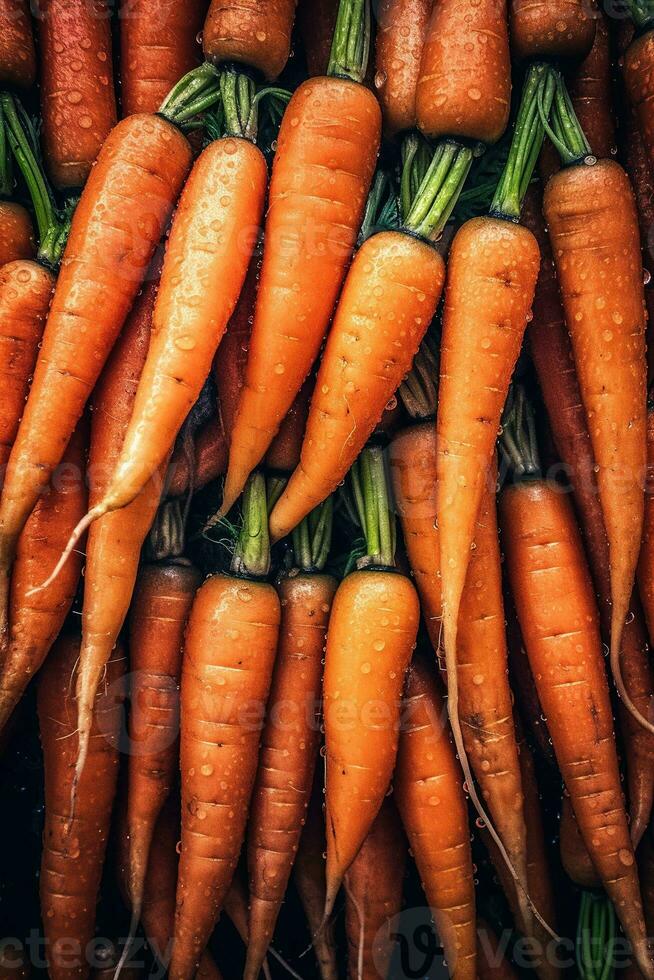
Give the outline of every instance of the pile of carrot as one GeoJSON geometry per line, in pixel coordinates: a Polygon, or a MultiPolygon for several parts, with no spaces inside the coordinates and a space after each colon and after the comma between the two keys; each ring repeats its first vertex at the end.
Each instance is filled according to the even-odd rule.
{"type": "Polygon", "coordinates": [[[397,980],[407,977],[654,978],[654,397],[651,338],[654,195],[654,4],[627,0],[616,9],[584,0],[0,0],[0,784],[7,797],[0,861],[0,978],[209,980],[301,977],[397,980]]]}

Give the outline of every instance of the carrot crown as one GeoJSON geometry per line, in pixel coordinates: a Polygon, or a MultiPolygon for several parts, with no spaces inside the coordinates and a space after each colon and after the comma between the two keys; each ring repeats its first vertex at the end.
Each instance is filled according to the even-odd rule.
{"type": "Polygon", "coordinates": [[[530,182],[543,142],[546,124],[554,96],[555,82],[553,71],[548,65],[539,63],[531,65],[526,75],[507,160],[490,207],[490,214],[514,221],[519,221],[523,200],[530,182]]]}
{"type": "Polygon", "coordinates": [[[261,472],[256,471],[250,475],[242,497],[242,515],[243,521],[236,545],[231,565],[232,574],[250,578],[265,578],[270,570],[270,546],[268,528],[268,515],[265,477],[261,472]]]}
{"type": "Polygon", "coordinates": [[[558,152],[564,167],[584,162],[592,165],[597,161],[592,155],[592,150],[577,117],[562,75],[560,71],[550,68],[554,83],[554,95],[548,119],[543,107],[541,111],[543,123],[546,132],[558,152]]]}
{"type": "Polygon", "coordinates": [[[337,77],[345,77],[361,84],[366,74],[369,54],[371,29],[370,0],[340,0],[326,75],[337,77]]]}
{"type": "Polygon", "coordinates": [[[576,944],[576,955],[579,971],[583,980],[606,980],[613,976],[614,948],[617,932],[615,911],[610,899],[603,893],[584,891],[581,898],[576,944]]]}
{"type": "Polygon", "coordinates": [[[455,206],[468,175],[476,151],[453,140],[446,139],[439,142],[426,169],[421,173],[426,158],[420,143],[415,145],[413,137],[409,137],[410,142],[403,154],[403,165],[401,183],[401,226],[405,231],[435,242],[440,236],[455,206]]]}
{"type": "Polygon", "coordinates": [[[277,87],[266,87],[257,91],[253,80],[241,72],[229,68],[221,72],[220,79],[220,87],[223,135],[241,137],[256,143],[258,131],[258,113],[262,100],[268,98],[284,105],[289,101],[290,94],[287,90],[277,87]]]}
{"type": "Polygon", "coordinates": [[[56,267],[60,261],[68,234],[76,201],[70,201],[62,211],[57,210],[51,189],[40,164],[37,136],[31,120],[18,100],[5,92],[0,97],[0,128],[6,140],[5,154],[9,148],[22,174],[28,189],[36,217],[39,239],[38,259],[48,266],[56,267]]]}
{"type": "Polygon", "coordinates": [[[626,4],[629,14],[635,25],[640,30],[646,29],[654,25],[654,4],[653,0],[626,0],[626,4]]]}
{"type": "Polygon", "coordinates": [[[439,350],[434,338],[428,332],[422,342],[413,362],[412,369],[401,384],[398,392],[404,406],[411,418],[416,421],[423,421],[436,415],[438,392],[439,350]]]}
{"type": "Polygon", "coordinates": [[[384,454],[381,446],[368,446],[362,452],[350,471],[351,486],[359,522],[364,534],[366,546],[366,554],[358,563],[360,568],[371,565],[395,568],[396,533],[395,518],[391,506],[390,484],[386,468],[384,454]]]}
{"type": "Polygon", "coordinates": [[[515,384],[509,395],[502,420],[502,429],[500,441],[500,449],[514,481],[537,479],[541,478],[541,468],[538,450],[533,406],[527,398],[523,386],[515,384]]]}
{"type": "Polygon", "coordinates": [[[160,561],[181,557],[185,549],[185,515],[178,499],[172,499],[161,504],[147,540],[146,551],[148,559],[152,561],[160,561]]]}
{"type": "Polygon", "coordinates": [[[385,170],[377,170],[367,199],[357,243],[359,247],[366,239],[379,230],[398,228],[398,203],[394,183],[390,175],[385,170]]]}
{"type": "Polygon", "coordinates": [[[333,519],[333,498],[330,496],[307,516],[300,523],[292,532],[292,540],[294,563],[299,570],[306,573],[314,573],[323,571],[328,558],[331,546],[333,519]]]}
{"type": "Polygon", "coordinates": [[[196,117],[213,107],[220,100],[220,71],[210,64],[205,62],[182,77],[171,90],[159,109],[159,114],[182,130],[195,129],[199,124],[196,117]]]}

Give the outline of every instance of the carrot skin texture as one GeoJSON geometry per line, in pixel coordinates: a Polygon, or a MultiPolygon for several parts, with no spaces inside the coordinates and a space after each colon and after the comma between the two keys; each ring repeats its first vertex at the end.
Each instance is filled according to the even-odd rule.
{"type": "Polygon", "coordinates": [[[584,0],[510,0],[509,11],[512,50],[515,56],[521,59],[537,58],[551,56],[580,59],[586,57],[591,49],[595,35],[596,21],[584,0]]]}
{"type": "Polygon", "coordinates": [[[391,926],[402,907],[403,880],[406,862],[406,842],[397,810],[390,799],[386,798],[358,854],[346,875],[346,896],[345,923],[348,946],[348,977],[352,980],[378,980],[387,976],[394,945],[390,935],[391,926]]]}
{"type": "Polygon", "coordinates": [[[3,0],[0,4],[0,83],[15,85],[25,88],[31,87],[35,82],[37,73],[36,56],[31,21],[29,0],[3,0]]]}
{"type": "Polygon", "coordinates": [[[19,204],[3,200],[0,204],[0,267],[16,260],[32,258],[35,252],[35,245],[34,230],[31,217],[26,208],[19,204]]]}
{"type": "Polygon", "coordinates": [[[636,114],[641,135],[650,166],[654,163],[654,112],[653,108],[654,92],[654,80],[652,72],[654,61],[654,34],[650,30],[632,41],[624,54],[623,75],[627,94],[636,114]]]}
{"type": "Polygon", "coordinates": [[[212,0],[203,29],[203,48],[206,59],[216,65],[235,62],[257,69],[269,81],[274,80],[282,71],[289,57],[293,22],[297,0],[212,0]]]}
{"type": "Polygon", "coordinates": [[[506,0],[484,0],[473,6],[463,0],[437,0],[433,6],[424,44],[416,94],[417,125],[428,137],[436,139],[444,136],[463,137],[490,143],[495,143],[506,129],[510,108],[511,78],[506,0]]]}
{"type": "Polygon", "coordinates": [[[121,508],[134,499],[166,458],[185,419],[199,395],[243,285],[262,216],[267,177],[265,157],[251,141],[229,137],[211,142],[196,162],[183,190],[170,233],[153,318],[151,343],[136,393],[132,415],[114,474],[104,497],[111,509],[121,508]]]}
{"type": "Polygon", "coordinates": [[[645,976],[654,975],[647,952],[636,868],[621,788],[610,701],[592,586],[570,502],[553,487],[541,481],[518,484],[505,490],[500,500],[507,568],[527,650],[559,765],[583,838],[607,892],[611,898],[645,976]]]}
{"type": "Polygon", "coordinates": [[[319,369],[310,408],[300,462],[271,513],[270,529],[273,542],[282,539],[316,506],[329,496],[343,480],[382,416],[386,406],[408,371],[438,305],[445,277],[445,266],[441,257],[430,244],[399,232],[379,232],[367,239],[357,253],[347,275],[319,369]]]}
{"type": "Polygon", "coordinates": [[[476,980],[476,945],[474,880],[467,806],[463,790],[461,773],[445,723],[446,708],[435,679],[424,666],[416,662],[410,670],[405,691],[405,722],[401,733],[394,782],[394,796],[437,928],[444,949],[450,975],[455,980],[476,980]],[[433,833],[436,825],[440,833],[433,833]]]}
{"type": "Polygon", "coordinates": [[[82,187],[104,142],[116,122],[117,114],[113,79],[110,16],[105,0],[40,0],[39,21],[42,133],[45,161],[52,183],[59,189],[82,187]]]}
{"type": "Polygon", "coordinates": [[[263,457],[318,354],[352,254],[376,160],[381,130],[381,111],[373,94],[363,86],[341,78],[316,78],[302,83],[292,96],[281,123],[269,190],[269,206],[265,227],[265,244],[246,374],[246,385],[242,393],[232,436],[223,510],[228,511],[239,495],[250,472],[263,457]]]}
{"type": "Polygon", "coordinates": [[[395,572],[366,570],[352,573],[341,583],[334,599],[327,638],[323,695],[326,756],[327,909],[331,908],[345,873],[356,856],[379,810],[390,783],[397,751],[401,693],[405,674],[416,639],[420,613],[417,593],[409,579],[395,572]]]}
{"type": "Polygon", "coordinates": [[[83,555],[81,550],[76,551],[61,575],[48,588],[30,595],[31,590],[37,587],[55,566],[70,534],[86,510],[85,457],[88,440],[87,427],[84,419],[73,435],[60,466],[53,476],[53,484],[39,500],[20,536],[10,589],[10,628],[7,647],[0,661],[0,731],[4,727],[32,677],[39,670],[62,627],[74,600],[82,568],[83,555]]]}
{"type": "Polygon", "coordinates": [[[256,980],[271,941],[294,861],[308,804],[318,752],[319,735],[318,708],[323,669],[322,662],[330,611],[337,583],[331,576],[301,574],[283,579],[278,586],[281,608],[281,618],[278,647],[250,811],[247,850],[250,881],[248,959],[244,976],[256,980]]]}
{"type": "Polygon", "coordinates": [[[168,563],[145,566],[139,576],[130,615],[130,657],[132,710],[130,714],[129,732],[132,748],[128,763],[128,799],[127,828],[130,839],[130,876],[129,891],[133,908],[142,909],[149,854],[157,819],[173,785],[178,761],[179,690],[184,628],[201,576],[192,565],[168,563]]]}
{"type": "Polygon", "coordinates": [[[332,920],[323,921],[326,893],[325,862],[323,855],[326,847],[324,822],[322,808],[322,778],[315,780],[313,793],[309,803],[306,821],[301,837],[293,870],[294,881],[304,910],[312,940],[321,980],[338,980],[337,954],[332,920]]]}
{"type": "Polygon", "coordinates": [[[123,678],[125,658],[119,647],[107,666],[107,683],[96,699],[90,754],[92,764],[80,784],[76,812],[71,822],[70,795],[76,752],[76,710],[72,693],[74,686],[73,677],[80,643],[74,636],[65,636],[58,643],[42,672],[38,688],[37,701],[45,770],[45,821],[40,883],[41,908],[49,953],[48,962],[49,976],[56,980],[88,977],[88,965],[83,962],[75,969],[57,956],[57,940],[78,942],[82,958],[95,930],[95,910],[118,773],[117,742],[123,710],[124,689],[123,678]]]}
{"type": "Polygon", "coordinates": [[[385,132],[388,138],[416,127],[416,93],[424,44],[433,0],[381,0],[377,16],[376,46],[375,59],[376,64],[375,89],[381,105],[385,132]]]}
{"type": "Polygon", "coordinates": [[[217,575],[207,580],[197,593],[187,628],[182,677],[181,706],[182,842],[177,890],[175,936],[169,974],[172,980],[184,980],[194,972],[219,913],[234,874],[244,834],[256,772],[261,718],[269,691],[280,622],[280,606],[277,594],[270,585],[217,575]]]}
{"type": "Polygon", "coordinates": [[[56,278],[41,265],[28,259],[20,259],[0,267],[0,381],[3,393],[0,421],[0,464],[3,476],[19,426],[29,389],[29,382],[34,369],[56,278]]]}
{"type": "Polygon", "coordinates": [[[228,447],[231,439],[239,399],[245,383],[245,376],[254,309],[256,301],[259,261],[253,256],[238,300],[214,359],[213,374],[217,389],[220,415],[228,447]]]}
{"type": "Polygon", "coordinates": [[[120,23],[120,62],[121,106],[123,116],[139,113],[153,113],[157,111],[167,95],[179,79],[200,63],[200,48],[197,39],[206,11],[206,0],[143,0],[122,0],[119,13],[120,23]]]}
{"type": "Polygon", "coordinates": [[[0,509],[0,578],[7,574],[18,535],[51,471],[58,462],[127,315],[161,237],[191,161],[191,149],[185,137],[162,117],[137,115],[122,121],[114,128],[105,143],[76,208],[35,371],[33,384],[8,468],[0,509]]]}
{"type": "Polygon", "coordinates": [[[564,869],[573,882],[583,888],[592,889],[601,887],[601,881],[595,869],[587,849],[582,839],[570,800],[566,793],[563,797],[560,824],[560,847],[561,861],[564,869]]]}
{"type": "Polygon", "coordinates": [[[445,645],[454,657],[457,620],[474,534],[474,525],[482,498],[508,387],[522,342],[533,299],[541,256],[535,236],[525,228],[493,217],[469,220],[456,234],[450,253],[443,320],[437,429],[438,522],[439,526],[445,645]]]}
{"type": "Polygon", "coordinates": [[[571,338],[595,461],[598,467],[597,480],[609,545],[612,607],[611,646],[618,647],[633,588],[644,517],[643,484],[646,466],[646,388],[645,315],[640,241],[634,196],[626,174],[616,162],[604,160],[594,165],[568,168],[552,177],[545,190],[543,207],[557,269],[566,321],[571,338]],[[605,390],[608,376],[613,382],[612,390],[605,390]]]}

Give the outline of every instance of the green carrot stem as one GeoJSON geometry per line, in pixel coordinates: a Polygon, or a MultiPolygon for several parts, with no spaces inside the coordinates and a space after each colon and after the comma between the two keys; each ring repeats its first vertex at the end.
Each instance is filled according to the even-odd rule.
{"type": "Polygon", "coordinates": [[[286,477],[278,474],[267,475],[266,484],[267,500],[268,514],[270,515],[273,508],[281,496],[288,481],[286,477]]]}
{"type": "Polygon", "coordinates": [[[171,90],[160,107],[159,113],[181,129],[185,129],[187,124],[196,116],[213,107],[220,100],[220,71],[210,64],[205,62],[182,77],[171,90]]]}
{"type": "Polygon", "coordinates": [[[67,226],[64,218],[56,209],[52,193],[38,160],[37,139],[31,122],[20,103],[11,95],[3,93],[0,97],[8,144],[22,174],[29,191],[36,218],[39,238],[38,259],[54,268],[60,260],[67,235],[67,226]]]}
{"type": "Polygon", "coordinates": [[[626,6],[629,12],[629,14],[637,29],[642,30],[649,28],[654,24],[654,0],[625,0],[626,6]]]}
{"type": "Polygon", "coordinates": [[[279,87],[266,87],[257,91],[254,83],[245,73],[229,68],[222,71],[220,77],[220,88],[222,112],[222,131],[220,135],[241,137],[256,143],[258,134],[259,110],[263,99],[268,98],[287,103],[291,93],[279,87]]]}
{"type": "Polygon", "coordinates": [[[368,446],[362,452],[350,471],[353,492],[358,516],[366,542],[366,556],[363,560],[363,564],[373,564],[395,568],[396,531],[394,514],[391,509],[391,499],[389,481],[385,465],[383,450],[378,446],[368,446]]]}
{"type": "Polygon", "coordinates": [[[10,197],[13,191],[14,183],[11,151],[8,138],[4,115],[4,109],[0,101],[0,197],[10,197]]]}
{"type": "Polygon", "coordinates": [[[148,537],[146,550],[148,558],[153,561],[160,561],[182,556],[185,549],[185,523],[183,510],[179,500],[174,499],[165,502],[160,505],[151,530],[148,537]]]}
{"type": "Polygon", "coordinates": [[[433,151],[427,142],[420,134],[411,132],[403,139],[401,147],[400,213],[402,221],[406,219],[413,202],[424,179],[432,159],[433,151]]]}
{"type": "Polygon", "coordinates": [[[509,396],[502,420],[502,431],[500,441],[500,448],[511,469],[514,480],[534,479],[542,476],[538,450],[533,405],[527,400],[523,386],[515,384],[509,396]]]}
{"type": "Polygon", "coordinates": [[[410,417],[414,420],[423,420],[435,416],[437,407],[438,391],[438,377],[439,365],[438,348],[429,332],[423,340],[418,352],[415,356],[411,370],[400,386],[398,393],[401,400],[410,417]]]}
{"type": "Polygon", "coordinates": [[[592,156],[592,150],[577,117],[562,74],[558,70],[550,69],[555,80],[553,100],[550,107],[544,106],[540,107],[541,119],[546,132],[558,152],[564,167],[577,164],[592,156]]]}
{"type": "Polygon", "coordinates": [[[554,71],[547,65],[539,63],[530,66],[526,75],[508,157],[491,204],[489,213],[515,221],[519,220],[523,201],[544,139],[546,120],[554,97],[555,81],[554,71]]]}
{"type": "Polygon", "coordinates": [[[268,575],[270,568],[270,547],[268,527],[268,515],[265,477],[259,470],[250,475],[242,497],[242,515],[243,521],[232,560],[231,569],[234,574],[255,578],[262,578],[268,575]]]}
{"type": "Polygon", "coordinates": [[[377,170],[367,200],[363,219],[358,238],[358,246],[379,229],[397,227],[397,200],[392,180],[388,173],[383,170],[377,170]]]}
{"type": "Polygon", "coordinates": [[[361,84],[366,74],[369,54],[371,29],[370,0],[340,0],[327,71],[327,75],[337,77],[345,77],[361,84]]]}
{"type": "Polygon", "coordinates": [[[328,557],[331,545],[333,518],[333,500],[331,496],[310,513],[292,532],[292,541],[295,566],[304,572],[318,572],[323,570],[328,557]]]}
{"type": "Polygon", "coordinates": [[[474,155],[473,150],[453,140],[445,139],[437,145],[430,164],[417,191],[404,215],[402,227],[407,231],[434,242],[439,238],[455,206],[471,167],[474,155]]]}

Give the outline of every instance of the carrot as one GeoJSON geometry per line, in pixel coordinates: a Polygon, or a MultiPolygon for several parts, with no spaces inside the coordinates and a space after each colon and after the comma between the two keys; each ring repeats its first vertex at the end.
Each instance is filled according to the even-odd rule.
{"type": "Polygon", "coordinates": [[[256,298],[258,275],[258,260],[253,256],[234,311],[226,328],[224,336],[214,358],[213,373],[218,392],[219,412],[227,444],[229,444],[234,425],[238,401],[245,382],[245,373],[256,298]]]}
{"type": "Polygon", "coordinates": [[[54,566],[71,531],[86,507],[85,460],[88,438],[86,419],[82,419],[71,439],[60,466],[54,471],[51,484],[46,493],[40,498],[19,539],[10,592],[10,628],[7,647],[0,662],[0,731],[4,728],[30,681],[40,668],[65,621],[74,599],[82,568],[83,555],[78,551],[62,576],[45,591],[31,592],[42,579],[43,574],[54,566]]]}
{"type": "Polygon", "coordinates": [[[362,217],[379,145],[381,123],[379,106],[372,93],[361,84],[367,61],[367,39],[369,35],[369,3],[341,0],[328,75],[303,82],[292,96],[281,125],[271,179],[262,266],[244,388],[231,438],[230,455],[221,513],[227,513],[239,495],[249,473],[261,461],[316,358],[349,263],[362,217]],[[346,51],[356,46],[355,64],[349,63],[346,51]]]}
{"type": "Polygon", "coordinates": [[[611,599],[611,668],[619,692],[627,708],[653,734],[654,728],[631,701],[622,679],[620,663],[621,638],[633,588],[644,515],[643,483],[646,463],[646,374],[643,278],[637,217],[633,194],[627,176],[618,164],[608,159],[587,167],[583,162],[589,148],[574,115],[561,76],[557,75],[553,132],[565,167],[546,185],[543,207],[558,275],[567,327],[570,333],[597,472],[597,481],[609,546],[611,599]]]}
{"type": "Polygon", "coordinates": [[[588,54],[592,46],[596,29],[596,14],[584,0],[511,0],[509,7],[512,51],[520,59],[551,57],[582,59],[588,54]]]}
{"type": "Polygon", "coordinates": [[[48,972],[53,979],[88,977],[87,947],[94,935],[96,904],[118,773],[118,754],[116,745],[122,716],[124,655],[118,647],[107,667],[106,685],[99,695],[95,705],[90,767],[79,787],[77,812],[73,818],[70,809],[70,793],[76,754],[76,709],[73,696],[75,668],[79,650],[79,640],[73,635],[65,635],[58,643],[41,674],[38,689],[38,710],[45,771],[45,822],[40,880],[41,907],[47,945],[48,972]]]}
{"type": "Polygon", "coordinates": [[[318,751],[319,733],[318,709],[322,676],[322,660],[331,607],[336,587],[335,578],[322,572],[329,550],[331,538],[332,504],[330,499],[293,537],[294,568],[278,585],[281,615],[278,646],[249,819],[247,850],[250,885],[249,941],[244,978],[256,980],[271,941],[294,861],[310,794],[318,751]]]}
{"type": "Polygon", "coordinates": [[[181,707],[182,844],[177,891],[175,934],[169,977],[178,980],[192,975],[212,930],[233,877],[243,838],[256,771],[261,720],[271,681],[280,623],[280,603],[275,589],[263,580],[269,568],[266,497],[263,477],[257,473],[249,482],[243,505],[244,523],[232,564],[232,575],[215,574],[204,583],[196,595],[187,627],[182,676],[181,707]]]}
{"type": "Polygon", "coordinates": [[[346,897],[345,922],[348,947],[348,975],[351,980],[375,980],[387,976],[394,945],[391,932],[402,907],[402,892],[406,855],[406,843],[396,808],[390,800],[386,798],[359,852],[346,875],[345,881],[346,897]]]}
{"type": "Polygon", "coordinates": [[[381,447],[366,447],[350,476],[359,519],[366,541],[366,557],[358,562],[359,569],[346,577],[336,592],[328,629],[323,693],[326,752],[326,817],[327,851],[325,918],[331,912],[342,880],[362,845],[388,791],[397,753],[400,701],[404,677],[416,639],[419,620],[419,598],[410,580],[396,570],[394,558],[394,529],[381,447]]]}
{"type": "Polygon", "coordinates": [[[521,390],[505,416],[503,444],[518,482],[504,490],[499,502],[508,573],[526,647],[559,764],[584,841],[598,873],[615,906],[645,977],[654,975],[648,954],[634,856],[621,789],[608,688],[604,668],[598,618],[591,581],[570,502],[553,484],[542,479],[533,438],[533,424],[521,390]]]}
{"type": "Polygon", "coordinates": [[[311,373],[303,384],[282,423],[266,454],[265,463],[267,470],[279,475],[290,476],[300,463],[302,446],[309,410],[310,403],[315,386],[315,376],[311,373]]]}
{"type": "Polygon", "coordinates": [[[330,56],[331,46],[339,8],[339,0],[298,0],[297,9],[297,22],[307,65],[308,77],[324,76],[327,72],[330,56]]]}
{"type": "Polygon", "coordinates": [[[647,436],[647,450],[648,456],[645,489],[645,510],[644,531],[641,546],[638,569],[638,583],[640,595],[642,600],[650,639],[654,636],[654,583],[651,578],[654,567],[654,401],[649,397],[646,428],[647,436]]]}
{"type": "Polygon", "coordinates": [[[381,0],[377,14],[377,23],[374,84],[382,109],[385,134],[390,137],[416,126],[416,93],[422,56],[433,0],[381,0]]]}
{"type": "Polygon", "coordinates": [[[654,157],[654,114],[652,110],[652,99],[654,95],[652,67],[654,60],[654,39],[652,13],[647,3],[642,0],[629,0],[627,8],[637,29],[636,35],[624,52],[622,73],[627,94],[635,112],[645,150],[651,167],[654,157]]]}
{"type": "Polygon", "coordinates": [[[282,71],[289,57],[296,0],[211,0],[204,26],[202,40],[204,53],[207,60],[217,65],[236,63],[244,64],[259,71],[269,82],[276,79],[282,71]]]}
{"type": "Polygon", "coordinates": [[[2,410],[0,417],[0,465],[4,471],[18,430],[35,364],[54,285],[54,276],[42,266],[28,259],[18,259],[0,267],[0,377],[3,391],[2,410]]]}
{"type": "Polygon", "coordinates": [[[51,472],[58,462],[131,306],[162,233],[190,163],[191,151],[188,142],[168,119],[160,115],[138,115],[122,121],[110,132],[76,208],[26,408],[10,459],[0,506],[0,634],[6,631],[6,596],[8,579],[18,536],[51,472]]]}
{"type": "Polygon", "coordinates": [[[409,673],[405,694],[405,719],[401,734],[394,782],[395,798],[445,953],[449,974],[455,980],[477,977],[476,958],[475,902],[468,816],[459,768],[444,720],[446,708],[435,679],[420,661],[415,660],[409,673]]]}
{"type": "Polygon", "coordinates": [[[184,75],[198,65],[200,58],[200,47],[197,40],[206,12],[206,0],[136,0],[122,0],[119,11],[120,29],[120,78],[122,115],[156,112],[175,83],[184,75]]]}
{"type": "MultiPolygon", "coordinates": [[[[445,264],[432,243],[439,238],[472,164],[472,150],[446,140],[438,146],[416,196],[403,206],[401,230],[380,231],[367,238],[356,254],[346,278],[318,372],[306,427],[300,462],[270,516],[271,540],[280,540],[339,485],[378,424],[389,401],[407,373],[437,307],[445,280],[445,264]]],[[[371,197],[375,195],[379,184],[376,180],[371,197]]]]}
{"type": "Polygon", "coordinates": [[[128,798],[127,831],[130,839],[129,888],[132,911],[132,936],[141,917],[145,892],[148,857],[154,836],[156,822],[174,781],[178,758],[179,689],[184,628],[200,579],[199,572],[186,560],[170,560],[144,566],[138,577],[130,617],[131,691],[132,707],[129,730],[132,748],[128,766],[128,798]]]}
{"type": "Polygon", "coordinates": [[[609,157],[616,152],[616,133],[613,106],[611,45],[606,14],[601,10],[593,11],[596,26],[593,44],[588,54],[581,63],[572,73],[569,80],[569,90],[576,114],[595,156],[603,158],[609,157]]]}
{"type": "Polygon", "coordinates": [[[22,205],[3,200],[0,204],[0,267],[15,260],[32,258],[35,252],[34,231],[30,214],[22,205]]]}
{"type": "MultiPolygon", "coordinates": [[[[594,583],[598,594],[601,625],[604,636],[609,639],[611,627],[611,595],[609,547],[598,491],[594,457],[573,356],[571,341],[565,325],[556,275],[542,218],[538,212],[539,201],[532,199],[529,203],[527,221],[539,240],[543,259],[533,307],[534,317],[528,331],[529,346],[550,421],[558,454],[565,464],[571,481],[594,583]]],[[[628,748],[626,756],[630,806],[632,839],[636,845],[648,825],[654,800],[654,743],[651,735],[620,705],[620,723],[628,748]]],[[[632,596],[629,616],[624,628],[621,655],[625,683],[629,696],[642,715],[648,716],[652,699],[653,683],[641,610],[636,596],[632,596]]]]}
{"type": "Polygon", "coordinates": [[[207,420],[197,433],[193,443],[191,460],[183,450],[174,452],[166,480],[166,493],[172,497],[177,497],[202,488],[225,472],[227,460],[227,446],[222,424],[218,416],[207,420]]]}
{"type": "Polygon", "coordinates": [[[83,186],[103,144],[116,122],[117,116],[113,77],[110,21],[106,0],[41,0],[39,12],[39,44],[41,63],[41,112],[43,120],[42,138],[47,169],[54,185],[59,188],[75,188],[83,186]]]}
{"type": "Polygon", "coordinates": [[[324,856],[326,844],[324,822],[322,810],[323,797],[322,784],[322,773],[319,779],[315,779],[313,793],[310,800],[305,824],[300,840],[296,859],[293,870],[294,880],[308,923],[321,980],[337,980],[339,975],[333,925],[332,920],[323,920],[326,892],[325,863],[324,856]]]}
{"type": "Polygon", "coordinates": [[[583,888],[592,889],[600,887],[601,883],[587,849],[582,838],[568,794],[564,793],[563,797],[560,824],[560,849],[561,861],[564,869],[573,882],[583,888]]]}
{"type": "Polygon", "coordinates": [[[481,0],[475,6],[458,0],[438,0],[433,6],[425,40],[416,92],[416,108],[418,127],[430,138],[448,136],[463,137],[490,143],[496,142],[504,132],[509,119],[511,83],[508,26],[505,0],[481,0]]]}
{"type": "Polygon", "coordinates": [[[0,83],[16,85],[26,88],[31,87],[36,79],[36,55],[31,25],[30,6],[28,0],[3,0],[0,4],[0,83]]]}

